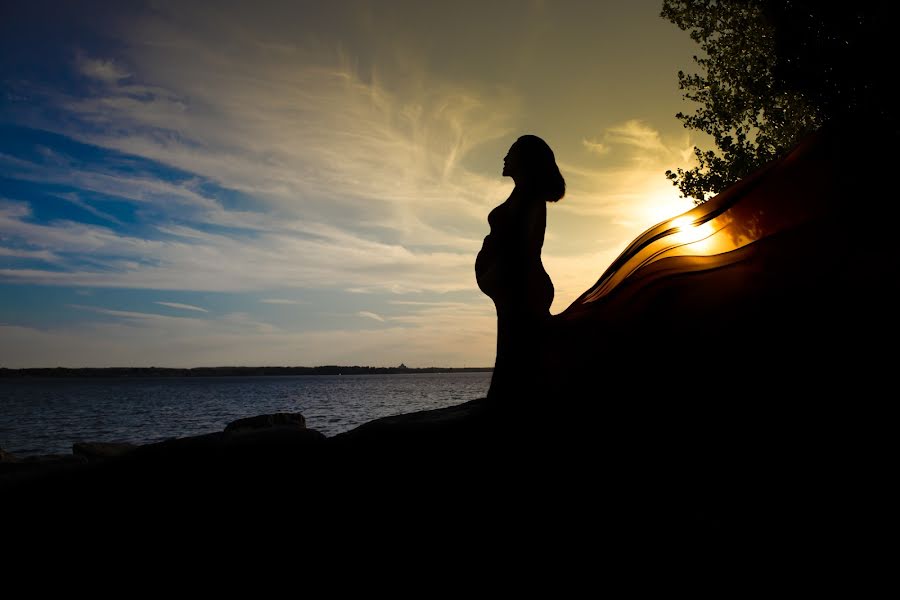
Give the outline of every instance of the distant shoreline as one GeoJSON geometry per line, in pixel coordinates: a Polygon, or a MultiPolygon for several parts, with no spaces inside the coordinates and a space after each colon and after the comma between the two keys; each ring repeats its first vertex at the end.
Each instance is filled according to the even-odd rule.
{"type": "Polygon", "coordinates": [[[9,378],[80,378],[105,377],[112,378],[163,377],[208,377],[231,376],[287,376],[310,375],[359,375],[486,372],[491,372],[494,368],[482,367],[445,368],[441,367],[413,368],[404,367],[330,366],[311,367],[206,367],[184,368],[130,367],[85,368],[28,368],[16,369],[0,368],[0,379],[9,378]]]}

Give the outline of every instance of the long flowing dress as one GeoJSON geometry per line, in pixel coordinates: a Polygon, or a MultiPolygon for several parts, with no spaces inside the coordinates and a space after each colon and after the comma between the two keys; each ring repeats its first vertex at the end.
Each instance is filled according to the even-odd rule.
{"type": "Polygon", "coordinates": [[[893,286],[897,277],[894,220],[889,217],[895,192],[889,182],[891,152],[880,151],[894,139],[851,123],[831,126],[809,136],[781,158],[761,168],[694,209],[653,226],[635,239],[592,286],[567,308],[552,318],[541,366],[545,376],[568,386],[562,395],[579,398],[618,386],[632,386],[642,397],[669,398],[683,392],[695,400],[706,399],[720,407],[744,398],[758,405],[775,390],[798,397],[811,397],[809,389],[850,389],[854,395],[882,369],[884,356],[870,340],[895,329],[893,286]]]}

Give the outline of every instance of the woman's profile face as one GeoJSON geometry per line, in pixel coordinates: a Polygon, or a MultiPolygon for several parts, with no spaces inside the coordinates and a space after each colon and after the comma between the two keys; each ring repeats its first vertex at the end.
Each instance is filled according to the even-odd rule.
{"type": "Polygon", "coordinates": [[[503,176],[508,176],[513,177],[516,172],[518,171],[521,164],[521,149],[517,143],[513,143],[504,159],[504,167],[502,173],[503,176]]]}

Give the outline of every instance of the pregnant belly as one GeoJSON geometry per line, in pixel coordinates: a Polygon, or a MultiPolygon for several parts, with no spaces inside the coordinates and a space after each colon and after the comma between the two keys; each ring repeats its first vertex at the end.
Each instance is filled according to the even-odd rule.
{"type": "Polygon", "coordinates": [[[540,262],[529,265],[522,264],[512,265],[499,253],[495,251],[487,239],[476,259],[475,266],[476,278],[479,289],[493,300],[496,306],[513,307],[531,314],[544,315],[548,312],[554,296],[554,288],[551,280],[540,262]]]}
{"type": "Polygon", "coordinates": [[[476,280],[480,290],[491,298],[496,300],[502,286],[500,279],[502,270],[498,253],[494,251],[490,242],[490,236],[486,236],[481,250],[476,257],[475,266],[476,280]]]}

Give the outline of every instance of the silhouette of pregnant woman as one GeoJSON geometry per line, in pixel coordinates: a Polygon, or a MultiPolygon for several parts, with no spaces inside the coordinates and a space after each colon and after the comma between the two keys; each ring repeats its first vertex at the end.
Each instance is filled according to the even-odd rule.
{"type": "Polygon", "coordinates": [[[550,317],[549,311],[554,295],[553,283],[540,262],[547,216],[546,202],[557,202],[565,193],[565,182],[556,164],[554,154],[545,141],[535,135],[523,135],[511,146],[504,160],[503,175],[513,178],[515,186],[508,199],[490,212],[488,219],[490,230],[476,259],[475,270],[478,287],[494,301],[498,318],[496,361],[488,396],[492,400],[525,399],[538,393],[542,387],[538,378],[542,342],[550,317]]]}

